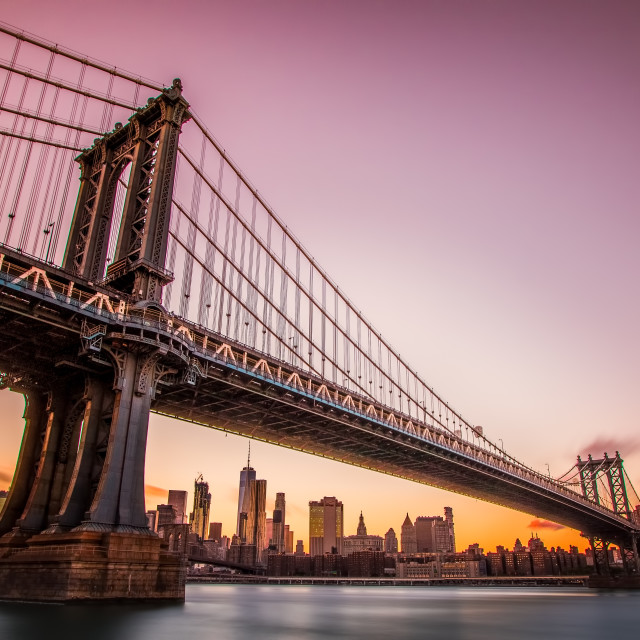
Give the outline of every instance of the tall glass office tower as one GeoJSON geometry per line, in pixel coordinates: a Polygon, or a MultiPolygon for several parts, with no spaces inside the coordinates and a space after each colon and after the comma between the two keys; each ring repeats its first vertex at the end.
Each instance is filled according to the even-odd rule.
{"type": "Polygon", "coordinates": [[[249,485],[252,481],[255,482],[256,478],[256,472],[250,465],[250,443],[249,445],[249,452],[247,462],[247,466],[243,468],[240,474],[239,490],[238,501],[237,522],[236,534],[240,537],[242,537],[241,526],[241,515],[244,511],[245,494],[247,491],[249,485]]]}

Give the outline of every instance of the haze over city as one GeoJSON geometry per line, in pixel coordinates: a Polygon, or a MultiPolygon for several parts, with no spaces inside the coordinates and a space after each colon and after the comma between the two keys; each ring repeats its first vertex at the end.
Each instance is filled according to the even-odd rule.
{"type": "MultiPolygon", "coordinates": [[[[637,295],[638,251],[637,111],[640,101],[637,3],[627,2],[309,2],[183,2],[178,14],[171,5],[113,2],[107,11],[75,1],[57,6],[29,0],[4,9],[5,22],[167,85],[180,76],[186,98],[277,213],[367,317],[426,380],[464,416],[521,461],[556,478],[572,467],[577,455],[620,452],[636,486],[640,461],[637,433],[640,300],[637,295]],[[148,26],[133,36],[129,25],[139,18],[148,26]]],[[[370,534],[399,529],[407,511],[411,516],[441,514],[444,504],[454,508],[459,549],[476,542],[489,549],[539,532],[548,546],[587,545],[578,532],[476,500],[253,441],[252,465],[267,482],[268,511],[278,490],[287,494],[287,518],[298,539],[308,539],[308,501],[335,495],[345,504],[345,533],[354,533],[362,509],[370,534]]],[[[248,440],[154,414],[149,429],[146,475],[148,509],[164,501],[168,488],[192,490],[194,478],[202,472],[213,492],[211,520],[222,522],[225,535],[234,533],[239,471],[246,462],[248,440]]],[[[23,427],[19,395],[1,392],[0,489],[9,488],[23,427]]]]}

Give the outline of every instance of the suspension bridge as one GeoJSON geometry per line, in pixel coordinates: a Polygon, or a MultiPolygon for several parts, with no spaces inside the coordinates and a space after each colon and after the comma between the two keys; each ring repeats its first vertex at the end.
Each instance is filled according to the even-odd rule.
{"type": "Polygon", "coordinates": [[[25,431],[12,485],[0,519],[0,597],[27,599],[181,598],[184,594],[184,568],[147,529],[144,499],[144,462],[149,412],[156,412],[446,489],[530,513],[580,530],[591,539],[598,571],[607,574],[607,544],[620,545],[628,573],[638,574],[637,538],[640,528],[632,509],[638,501],[619,454],[579,462],[560,479],[539,473],[506,452],[442,398],[400,356],[317,263],[247,179],[187,103],[179,79],[166,88],[0,24],[0,384],[26,396],[25,431]]]}

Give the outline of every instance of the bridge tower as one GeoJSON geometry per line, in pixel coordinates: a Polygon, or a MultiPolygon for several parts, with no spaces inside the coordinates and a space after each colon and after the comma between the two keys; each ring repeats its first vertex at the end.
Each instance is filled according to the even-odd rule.
{"type": "MultiPolygon", "coordinates": [[[[63,348],[32,339],[32,351],[14,359],[2,356],[0,384],[25,395],[25,430],[12,485],[0,519],[0,598],[43,600],[184,598],[184,565],[147,526],[144,493],[144,465],[149,414],[159,380],[181,373],[190,359],[170,341],[165,346],[119,327],[78,319],[77,308],[66,318],[71,337],[63,348]]],[[[76,158],[81,168],[80,188],[61,275],[72,279],[68,287],[83,288],[84,297],[119,301],[116,313],[129,308],[152,309],[159,318],[164,315],[161,290],[173,277],[164,269],[175,168],[181,126],[190,116],[179,79],[136,112],[123,127],[119,124],[76,158]],[[113,262],[107,266],[109,237],[115,222],[114,203],[118,181],[129,164],[130,173],[113,262]]],[[[35,317],[25,321],[24,331],[46,333],[46,327],[35,317]]],[[[40,264],[21,267],[49,278],[40,264]]]]}
{"type": "MultiPolygon", "coordinates": [[[[595,459],[589,454],[588,459],[583,461],[578,455],[576,466],[579,473],[582,491],[584,496],[597,504],[601,503],[598,483],[604,476],[613,511],[633,521],[632,513],[625,484],[623,461],[618,451],[614,457],[610,458],[606,452],[603,459],[595,459]]],[[[636,576],[640,573],[640,564],[638,553],[636,536],[632,534],[627,538],[621,538],[614,540],[609,540],[597,535],[591,535],[590,540],[594,562],[594,569],[597,575],[607,577],[611,574],[611,569],[609,564],[608,549],[609,544],[613,542],[619,546],[621,553],[625,574],[636,576]]]]}
{"type": "Polygon", "coordinates": [[[63,265],[65,269],[94,282],[100,281],[129,295],[135,300],[160,302],[163,286],[173,278],[164,268],[167,246],[170,211],[180,128],[189,117],[188,105],[181,95],[181,82],[176,78],[172,87],[132,116],[126,126],[117,125],[113,132],[95,141],[94,146],[84,151],[77,159],[81,168],[81,184],[63,265]],[[106,277],[103,281],[107,261],[108,239],[114,219],[114,201],[118,180],[129,163],[131,170],[114,259],[108,266],[106,277]]]}

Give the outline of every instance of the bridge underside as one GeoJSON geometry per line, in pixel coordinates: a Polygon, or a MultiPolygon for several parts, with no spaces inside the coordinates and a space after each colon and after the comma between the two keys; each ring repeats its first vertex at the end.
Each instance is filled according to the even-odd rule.
{"type": "Polygon", "coordinates": [[[209,377],[199,383],[197,389],[173,388],[165,390],[157,397],[152,410],[173,417],[265,440],[272,443],[415,481],[476,498],[540,517],[612,540],[625,535],[625,529],[604,517],[597,523],[593,514],[577,502],[574,507],[543,491],[529,487],[517,477],[474,463],[460,454],[450,452],[409,434],[401,434],[346,412],[342,413],[319,402],[287,392],[276,386],[220,367],[217,371],[209,368],[209,377]]]}

